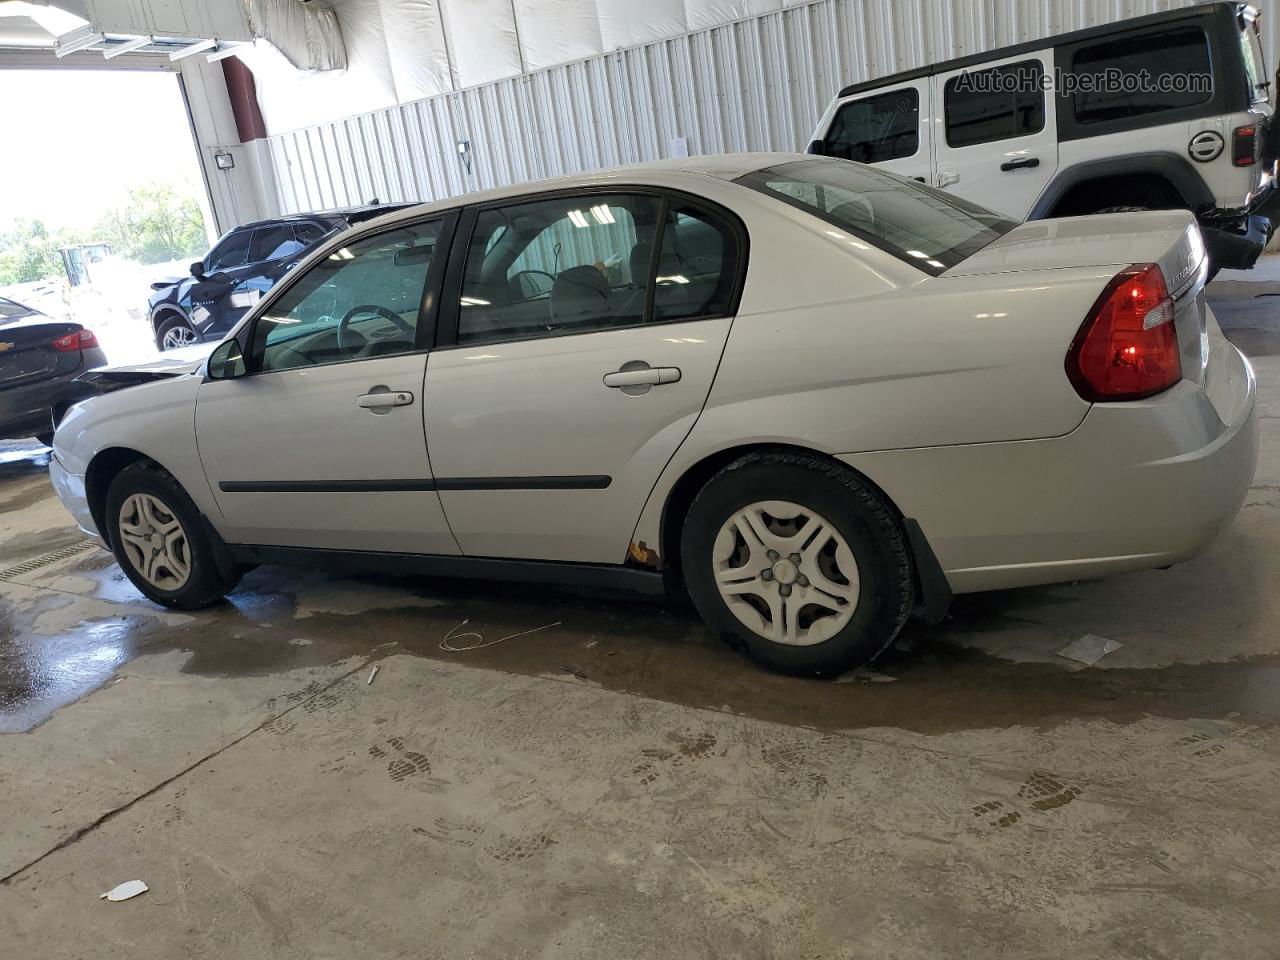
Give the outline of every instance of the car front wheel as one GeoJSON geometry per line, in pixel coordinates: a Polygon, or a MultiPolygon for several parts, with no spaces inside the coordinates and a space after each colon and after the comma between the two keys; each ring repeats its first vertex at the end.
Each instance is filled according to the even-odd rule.
{"type": "Polygon", "coordinates": [[[178,609],[196,609],[210,605],[234,587],[238,577],[227,577],[218,569],[211,541],[195,504],[172,476],[153,464],[137,463],[122,470],[111,483],[107,496],[106,516],[112,550],[121,568],[140,591],[155,603],[178,609]]]}
{"type": "Polygon", "coordinates": [[[200,342],[200,337],[194,329],[184,318],[174,316],[161,323],[157,330],[157,338],[159,349],[165,351],[194,345],[200,342]]]}
{"type": "Polygon", "coordinates": [[[914,598],[912,568],[906,537],[897,518],[882,498],[847,469],[808,454],[780,452],[748,455],[723,469],[707,483],[691,505],[682,534],[681,563],[690,596],[708,624],[768,668],[800,676],[834,676],[871,661],[893,641],[908,617],[914,598]]]}

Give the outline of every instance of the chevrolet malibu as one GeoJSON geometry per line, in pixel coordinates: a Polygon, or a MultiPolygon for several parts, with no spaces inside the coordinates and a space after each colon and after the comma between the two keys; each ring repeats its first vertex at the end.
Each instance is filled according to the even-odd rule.
{"type": "Polygon", "coordinates": [[[191,610],[217,601],[251,564],[336,562],[362,569],[686,591],[708,624],[768,668],[804,675],[831,675],[868,661],[888,646],[911,613],[938,619],[954,595],[1171,565],[1200,551],[1240,509],[1257,457],[1254,377],[1246,360],[1224,337],[1205,299],[1206,257],[1189,212],[1148,212],[1021,223],[874,167],[786,154],[686,159],[479,193],[404,210],[349,230],[324,243],[244,318],[207,359],[98,374],[101,394],[71,408],[55,435],[52,482],[81,527],[111,550],[135,586],[155,603],[191,610]]]}

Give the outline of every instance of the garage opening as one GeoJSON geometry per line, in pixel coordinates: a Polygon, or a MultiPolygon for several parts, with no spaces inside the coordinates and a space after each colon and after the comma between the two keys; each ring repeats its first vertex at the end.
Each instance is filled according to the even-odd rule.
{"type": "Polygon", "coordinates": [[[134,361],[156,351],[147,305],[152,284],[187,274],[190,264],[208,250],[213,222],[179,75],[169,70],[0,69],[0,102],[5,104],[5,148],[0,151],[0,295],[53,317],[78,322],[94,332],[111,362],[134,361]]]}

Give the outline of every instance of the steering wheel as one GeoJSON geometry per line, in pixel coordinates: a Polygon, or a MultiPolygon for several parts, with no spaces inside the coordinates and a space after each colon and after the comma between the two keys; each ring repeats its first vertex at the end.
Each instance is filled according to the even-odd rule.
{"type": "Polygon", "coordinates": [[[401,317],[387,308],[378,305],[366,304],[356,306],[347,311],[338,324],[336,332],[338,348],[344,354],[354,354],[368,345],[368,338],[350,329],[353,319],[360,314],[371,313],[390,321],[403,333],[412,339],[415,329],[401,317]],[[358,338],[360,342],[355,344],[354,338],[358,338]]]}
{"type": "MultiPolygon", "coordinates": [[[[508,283],[518,282],[520,278],[526,275],[534,275],[546,277],[551,282],[547,289],[548,293],[556,278],[554,274],[547,271],[532,269],[518,271],[510,276],[508,283]]],[[[525,293],[521,284],[520,293],[523,299],[525,293]]]]}

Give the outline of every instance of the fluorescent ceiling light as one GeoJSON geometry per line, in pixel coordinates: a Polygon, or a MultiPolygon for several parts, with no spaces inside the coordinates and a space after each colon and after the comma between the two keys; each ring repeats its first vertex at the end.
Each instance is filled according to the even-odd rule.
{"type": "Polygon", "coordinates": [[[595,220],[602,225],[612,224],[616,222],[614,217],[608,206],[604,204],[600,204],[590,208],[590,212],[595,220]]]}
{"type": "Polygon", "coordinates": [[[152,43],[152,37],[136,37],[119,44],[113,44],[104,51],[104,58],[109,59],[140,49],[152,43]]]}
{"type": "Polygon", "coordinates": [[[569,210],[567,216],[576,227],[581,228],[587,228],[589,224],[585,216],[581,210],[569,210]]]}
{"type": "Polygon", "coordinates": [[[226,59],[239,53],[250,46],[250,44],[220,44],[217,50],[208,54],[207,59],[208,62],[216,62],[226,59]]]}
{"type": "Polygon", "coordinates": [[[211,49],[217,45],[217,39],[206,39],[197,41],[185,47],[179,49],[171,53],[169,57],[171,61],[177,61],[186,57],[211,49]]]}
{"type": "Polygon", "coordinates": [[[104,40],[103,34],[94,32],[82,33],[76,31],[77,35],[72,39],[63,41],[60,37],[55,43],[55,54],[59,59],[71,54],[88,48],[104,40]]]}

